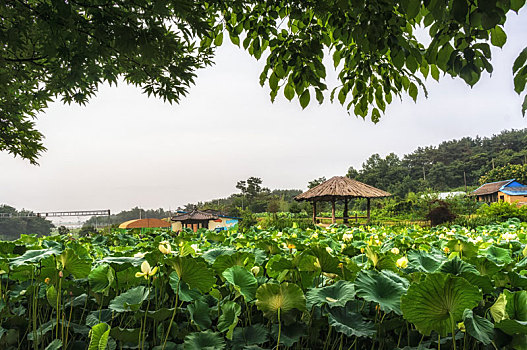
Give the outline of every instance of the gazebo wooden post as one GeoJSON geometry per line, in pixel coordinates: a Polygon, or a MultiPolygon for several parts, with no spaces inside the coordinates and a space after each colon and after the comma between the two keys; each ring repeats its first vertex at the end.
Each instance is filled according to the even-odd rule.
{"type": "Polygon", "coordinates": [[[332,224],[335,224],[336,223],[335,208],[335,198],[332,198],[332,202],[331,200],[332,206],[332,224]]]}
{"type": "Polygon", "coordinates": [[[344,200],[344,210],[343,215],[344,219],[343,220],[344,224],[347,224],[348,222],[348,200],[346,197],[344,200]]]}
{"type": "Polygon", "coordinates": [[[367,198],[367,221],[369,224],[370,220],[370,215],[371,207],[370,198],[367,198]]]}
{"type": "Polygon", "coordinates": [[[318,223],[316,221],[316,202],[317,201],[313,200],[313,222],[314,224],[318,223]]]}

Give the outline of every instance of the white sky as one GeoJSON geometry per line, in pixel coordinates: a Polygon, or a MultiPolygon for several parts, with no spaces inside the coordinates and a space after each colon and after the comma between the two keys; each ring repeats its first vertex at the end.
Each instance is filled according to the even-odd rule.
{"type": "MultiPolygon", "coordinates": [[[[46,136],[45,145],[49,150],[39,159],[40,167],[0,152],[0,203],[36,211],[109,209],[115,212],[133,207],[173,209],[189,202],[203,201],[227,196],[235,191],[236,182],[252,176],[261,177],[265,186],[271,188],[306,188],[308,181],[321,176],[345,175],[349,166],[357,168],[373,153],[384,155],[394,152],[401,156],[421,146],[436,145],[443,141],[469,136],[490,136],[506,129],[527,127],[527,119],[521,116],[521,99],[513,90],[511,64],[527,43],[527,12],[524,7],[519,16],[514,15],[509,18],[506,28],[509,37],[505,48],[493,50],[493,77],[485,75],[472,90],[462,80],[443,77],[438,84],[430,78],[427,82],[429,99],[421,93],[416,104],[409,98],[393,102],[378,125],[349,115],[338,103],[311,104],[306,110],[302,110],[297,100],[287,101],[281,92],[273,105],[270,101],[268,88],[261,88],[257,79],[265,62],[255,60],[244,51],[228,43],[218,50],[214,66],[198,72],[197,83],[179,105],[166,104],[155,98],[149,98],[138,89],[122,84],[118,87],[102,87],[96,97],[84,107],[53,104],[38,118],[37,127],[46,136]]],[[[335,75],[331,67],[327,69],[331,80],[335,75]]]]}

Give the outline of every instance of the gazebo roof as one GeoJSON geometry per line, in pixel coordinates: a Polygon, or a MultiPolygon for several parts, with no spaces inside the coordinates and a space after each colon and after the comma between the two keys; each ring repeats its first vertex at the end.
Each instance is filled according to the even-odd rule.
{"type": "Polygon", "coordinates": [[[185,222],[186,221],[197,221],[214,220],[218,219],[218,216],[206,212],[195,210],[189,213],[185,213],[175,216],[171,218],[171,221],[185,222]]]}
{"type": "Polygon", "coordinates": [[[317,186],[316,186],[301,194],[296,196],[294,199],[298,201],[311,201],[350,198],[378,198],[391,196],[389,192],[384,191],[350,178],[341,176],[335,176],[330,179],[317,186]]]}

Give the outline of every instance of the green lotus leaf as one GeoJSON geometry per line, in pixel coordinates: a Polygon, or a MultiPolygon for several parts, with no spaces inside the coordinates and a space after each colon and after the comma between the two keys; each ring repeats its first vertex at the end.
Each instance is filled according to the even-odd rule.
{"type": "Polygon", "coordinates": [[[117,272],[124,270],[132,266],[133,266],[137,267],[141,265],[144,260],[143,258],[127,257],[117,257],[109,256],[104,258],[99,261],[100,264],[106,264],[104,263],[111,265],[113,269],[117,272]]]}
{"type": "Polygon", "coordinates": [[[337,332],[342,333],[349,337],[353,336],[360,337],[366,337],[370,338],[374,336],[376,332],[375,325],[373,322],[364,321],[362,315],[356,312],[357,308],[354,302],[350,301],[343,307],[333,307],[329,309],[328,317],[329,325],[333,327],[337,332]]]}
{"type": "Polygon", "coordinates": [[[219,256],[224,255],[230,255],[235,253],[236,251],[231,247],[218,247],[220,248],[215,248],[207,250],[202,256],[209,264],[213,264],[214,262],[219,256]]]}
{"type": "Polygon", "coordinates": [[[505,319],[495,324],[495,328],[501,329],[504,332],[509,335],[514,335],[518,334],[523,335],[527,335],[527,321],[521,321],[510,319],[505,319]]]}
{"type": "Polygon", "coordinates": [[[49,285],[46,290],[46,298],[50,306],[55,309],[56,307],[57,309],[57,300],[58,296],[56,288],[52,285],[49,285]]]}
{"type": "Polygon", "coordinates": [[[506,305],[505,310],[508,316],[508,318],[517,320],[522,321],[527,321],[527,291],[523,291],[511,292],[507,290],[502,291],[506,297],[507,302],[506,305]]]}
{"type": "Polygon", "coordinates": [[[515,272],[511,272],[513,271],[507,273],[508,279],[509,277],[509,282],[512,287],[522,289],[527,289],[527,277],[525,277],[515,272]]]}
{"type": "Polygon", "coordinates": [[[354,299],[355,293],[355,289],[353,283],[346,281],[340,280],[334,284],[326,287],[320,288],[315,288],[308,291],[306,295],[307,305],[308,309],[311,309],[314,305],[319,306],[326,304],[333,306],[345,306],[346,302],[350,300],[354,299]]]}
{"type": "Polygon", "coordinates": [[[88,350],[105,350],[108,342],[109,335],[111,328],[108,324],[104,323],[100,323],[94,326],[93,326],[90,332],[90,341],[89,345],[88,350]]]}
{"type": "Polygon", "coordinates": [[[200,332],[195,332],[187,335],[183,344],[182,348],[185,350],[219,350],[224,349],[226,345],[221,333],[214,332],[210,330],[200,332]]]}
{"type": "Polygon", "coordinates": [[[190,257],[176,257],[170,261],[171,266],[174,268],[175,272],[181,281],[187,283],[190,289],[196,288],[204,293],[208,292],[212,287],[216,280],[214,273],[209,269],[205,263],[194,258],[190,257]]]}
{"type": "Polygon", "coordinates": [[[497,264],[508,264],[512,262],[513,260],[510,254],[510,250],[492,245],[485,250],[483,251],[487,258],[497,264]]]}
{"type": "Polygon", "coordinates": [[[286,317],[295,310],[304,311],[306,310],[306,299],[301,289],[297,285],[290,283],[275,284],[271,283],[265,283],[258,288],[256,292],[257,301],[256,302],[257,308],[263,312],[265,317],[266,317],[273,321],[277,321],[278,319],[279,309],[280,311],[280,317],[286,317]]]}
{"type": "Polygon", "coordinates": [[[232,340],[234,349],[243,349],[247,346],[254,345],[259,345],[264,343],[268,341],[269,335],[267,329],[261,324],[256,324],[246,327],[237,327],[234,331],[233,338],[232,340]]]}
{"type": "Polygon", "coordinates": [[[402,277],[396,273],[390,270],[382,270],[381,273],[382,274],[387,277],[389,278],[396,283],[400,284],[401,285],[406,289],[407,289],[410,283],[406,278],[402,277]]]}
{"type": "Polygon", "coordinates": [[[409,267],[414,268],[419,271],[430,273],[437,271],[441,264],[441,260],[437,257],[424,251],[420,250],[410,250],[407,255],[409,263],[409,267]]]}
{"type": "Polygon", "coordinates": [[[486,275],[480,275],[476,273],[468,271],[461,273],[461,277],[465,278],[467,281],[473,285],[477,286],[482,290],[484,294],[490,294],[494,292],[495,288],[495,287],[491,279],[486,275]]]}
{"type": "Polygon", "coordinates": [[[401,297],[401,308],[404,318],[415,325],[420,332],[425,335],[430,335],[431,331],[436,331],[445,337],[462,318],[465,309],[471,309],[478,305],[479,301],[482,299],[482,295],[478,288],[472,285],[467,281],[460,277],[455,277],[448,274],[435,273],[427,276],[424,281],[410,285],[406,294],[401,297]]]}
{"type": "Polygon", "coordinates": [[[192,290],[188,285],[188,284],[184,282],[180,282],[179,278],[176,272],[172,272],[169,276],[169,283],[171,287],[175,293],[179,286],[178,296],[180,301],[190,302],[198,299],[203,295],[199,290],[194,288],[192,290]]]}
{"type": "Polygon", "coordinates": [[[496,301],[489,309],[491,315],[496,323],[508,318],[508,316],[506,310],[507,299],[505,294],[501,293],[503,294],[500,294],[496,301]]]}
{"type": "Polygon", "coordinates": [[[486,319],[477,315],[474,315],[472,310],[466,308],[463,314],[463,321],[467,333],[485,345],[489,345],[492,341],[493,337],[493,332],[494,327],[493,323],[486,319]]]}
{"type": "Polygon", "coordinates": [[[222,313],[218,319],[218,323],[217,325],[218,331],[223,332],[227,332],[226,336],[230,341],[233,335],[234,329],[237,326],[240,314],[241,314],[241,306],[236,303],[232,301],[226,301],[222,306],[221,304],[221,309],[222,313]]]}
{"type": "Polygon", "coordinates": [[[55,339],[44,349],[47,350],[56,350],[61,349],[63,344],[61,340],[59,339],[55,339]]]}
{"type": "Polygon", "coordinates": [[[368,301],[378,303],[382,310],[387,313],[392,311],[399,315],[401,314],[400,301],[401,296],[405,293],[406,289],[402,284],[396,282],[384,274],[380,273],[375,270],[368,270],[366,271],[361,271],[357,276],[355,283],[356,295],[368,301]]]}
{"type": "MultiPolygon", "coordinates": [[[[306,336],[307,332],[307,328],[305,324],[296,322],[289,325],[282,325],[281,327],[280,340],[280,344],[283,344],[286,348],[290,348],[296,343],[300,341],[302,337],[306,336]]],[[[271,333],[272,337],[276,342],[278,339],[279,324],[273,324],[271,333]]]]}
{"type": "Polygon", "coordinates": [[[205,302],[200,300],[196,300],[191,304],[188,305],[187,308],[190,314],[191,320],[201,329],[209,329],[212,323],[209,312],[209,305],[205,302]]]}
{"type": "Polygon", "coordinates": [[[12,268],[26,265],[30,265],[34,263],[37,263],[46,258],[55,255],[59,255],[62,251],[57,248],[49,248],[51,249],[34,250],[30,250],[26,251],[23,255],[15,258],[9,259],[9,263],[12,268]]]}
{"type": "Polygon", "coordinates": [[[215,271],[220,274],[227,269],[234,266],[239,266],[251,268],[254,264],[255,258],[254,254],[246,252],[242,252],[238,251],[233,254],[229,255],[221,255],[216,258],[212,266],[215,271]]]}
{"type": "MultiPolygon", "coordinates": [[[[266,265],[266,270],[269,277],[277,279],[276,278],[285,271],[291,270],[293,267],[293,262],[292,260],[280,255],[275,255],[271,257],[266,265]]],[[[315,260],[317,258],[311,257],[315,260]]],[[[314,271],[314,265],[312,265],[313,269],[314,271]]]]}
{"type": "Polygon", "coordinates": [[[454,257],[454,258],[444,262],[441,266],[439,270],[440,272],[453,274],[454,275],[460,275],[466,272],[470,272],[478,274],[477,269],[472,265],[462,260],[458,256],[454,257]]]}
{"type": "Polygon", "coordinates": [[[251,272],[247,271],[244,267],[240,266],[233,266],[224,271],[222,275],[239,293],[243,295],[246,301],[250,301],[254,299],[256,291],[258,284],[257,280],[251,272]]]}
{"type": "Polygon", "coordinates": [[[113,268],[107,264],[103,264],[96,267],[92,270],[88,276],[89,283],[92,290],[97,293],[103,293],[107,294],[107,293],[115,280],[115,272],[113,268]]]}
{"type": "Polygon", "coordinates": [[[128,329],[126,329],[118,327],[113,327],[110,331],[110,335],[113,339],[124,342],[131,343],[137,342],[140,332],[140,328],[128,329]]]}
{"type": "MultiPolygon", "coordinates": [[[[152,319],[158,322],[163,321],[170,318],[172,316],[174,309],[172,308],[159,308],[161,309],[147,311],[147,318],[152,319]]],[[[140,310],[134,315],[139,318],[144,318],[145,312],[146,311],[140,310]]]]}
{"type": "Polygon", "coordinates": [[[331,273],[335,273],[337,274],[341,272],[338,266],[340,262],[338,258],[335,257],[328,253],[326,249],[320,246],[314,246],[310,248],[311,254],[317,258],[317,264],[322,272],[331,273]]]}
{"type": "Polygon", "coordinates": [[[116,297],[110,302],[109,307],[112,310],[117,312],[138,311],[143,301],[144,301],[148,298],[149,292],[147,288],[143,286],[137,286],[139,287],[132,288],[116,297]]]}
{"type": "Polygon", "coordinates": [[[87,277],[89,275],[91,267],[91,261],[81,260],[73,249],[66,249],[57,257],[57,261],[61,263],[62,267],[67,274],[72,274],[75,278],[79,279],[87,277]]]}
{"type": "Polygon", "coordinates": [[[470,260],[470,262],[474,265],[481,275],[487,275],[491,276],[495,274],[496,272],[500,271],[501,267],[500,267],[485,257],[477,257],[470,260]]]}
{"type": "Polygon", "coordinates": [[[455,252],[459,253],[460,256],[466,258],[470,258],[476,256],[478,252],[478,247],[473,243],[460,238],[461,239],[453,239],[449,241],[448,242],[446,246],[450,249],[451,252],[455,252]]]}

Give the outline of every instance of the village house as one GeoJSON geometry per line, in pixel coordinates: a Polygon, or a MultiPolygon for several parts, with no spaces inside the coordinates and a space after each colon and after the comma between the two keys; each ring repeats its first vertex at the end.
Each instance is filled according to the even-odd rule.
{"type": "Polygon", "coordinates": [[[490,203],[499,201],[503,201],[509,203],[515,203],[519,206],[527,205],[527,186],[520,183],[514,179],[487,183],[481,186],[472,193],[478,201],[490,203]]]}

